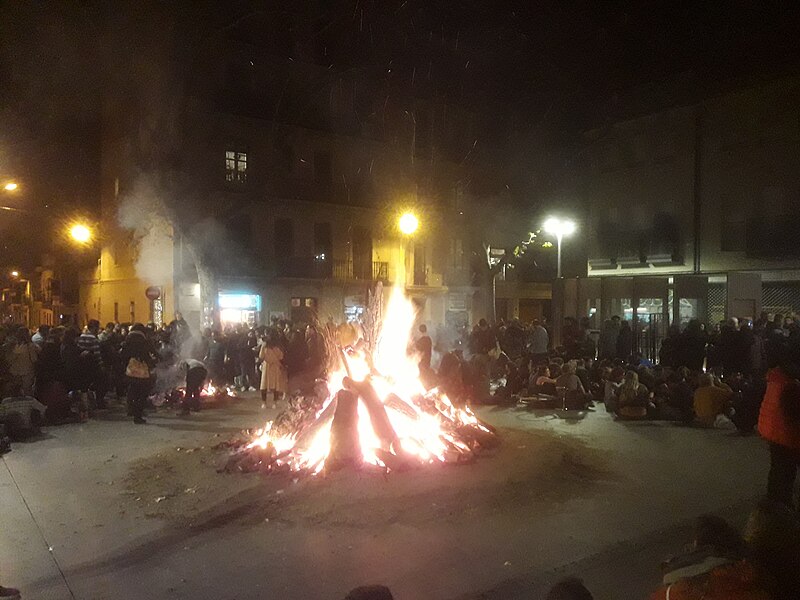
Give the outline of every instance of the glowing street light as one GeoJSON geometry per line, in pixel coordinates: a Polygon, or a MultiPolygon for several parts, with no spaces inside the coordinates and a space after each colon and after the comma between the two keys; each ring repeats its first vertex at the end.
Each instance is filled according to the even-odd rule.
{"type": "Polygon", "coordinates": [[[552,217],[545,221],[544,226],[545,231],[556,236],[557,242],[557,278],[562,278],[561,259],[561,246],[563,237],[571,235],[575,231],[576,227],[575,223],[568,219],[563,219],[552,217]]]}
{"type": "Polygon", "coordinates": [[[10,181],[4,184],[3,188],[4,190],[10,192],[16,191],[18,189],[18,185],[15,181],[10,181]]]}
{"type": "Polygon", "coordinates": [[[10,272],[11,277],[15,278],[19,277],[19,272],[15,270],[14,270],[10,272]]]}
{"type": "Polygon", "coordinates": [[[91,240],[92,234],[90,229],[86,226],[82,224],[75,224],[70,228],[69,233],[72,239],[78,243],[82,244],[86,244],[91,240]]]}
{"type": "Polygon", "coordinates": [[[419,223],[418,218],[412,213],[408,212],[403,214],[400,218],[398,223],[400,231],[405,235],[412,235],[418,229],[419,223]]]}

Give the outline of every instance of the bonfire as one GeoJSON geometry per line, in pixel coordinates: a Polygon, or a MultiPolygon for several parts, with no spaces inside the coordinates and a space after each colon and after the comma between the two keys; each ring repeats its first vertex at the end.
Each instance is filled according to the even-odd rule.
{"type": "Polygon", "coordinates": [[[287,409],[259,430],[229,445],[235,450],[222,470],[237,471],[287,472],[310,475],[347,468],[398,471],[435,464],[462,464],[472,462],[480,452],[497,444],[494,429],[479,420],[468,406],[457,406],[438,388],[426,389],[420,377],[418,358],[408,351],[415,320],[415,307],[399,288],[393,288],[385,315],[382,309],[382,290],[379,285],[372,297],[365,325],[358,335],[340,335],[329,341],[330,364],[326,379],[316,381],[313,393],[292,396],[287,409]]]}
{"type": "MultiPolygon", "coordinates": [[[[206,404],[213,402],[226,400],[235,397],[236,393],[235,389],[229,386],[215,386],[210,382],[206,382],[200,392],[201,403],[206,404]]],[[[151,398],[155,406],[170,405],[178,405],[182,402],[186,392],[184,386],[178,386],[161,393],[154,394],[151,398]]]]}

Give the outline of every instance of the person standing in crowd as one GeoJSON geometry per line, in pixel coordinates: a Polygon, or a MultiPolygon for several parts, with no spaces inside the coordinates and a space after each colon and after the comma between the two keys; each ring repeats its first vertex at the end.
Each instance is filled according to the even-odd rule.
{"type": "Polygon", "coordinates": [[[420,335],[417,339],[415,345],[416,350],[419,355],[419,368],[420,374],[425,375],[431,372],[431,364],[433,344],[431,338],[427,332],[427,327],[424,323],[419,326],[419,331],[420,335]]]}
{"type": "Polygon", "coordinates": [[[767,494],[769,499],[793,507],[794,486],[800,464],[800,382],[798,378],[800,374],[800,349],[795,345],[784,344],[780,352],[775,358],[776,366],[768,371],[766,392],[760,410],[758,422],[758,432],[769,443],[770,453],[770,465],[767,494]]]}
{"type": "Polygon", "coordinates": [[[12,344],[8,352],[7,360],[9,373],[12,379],[21,389],[21,393],[26,396],[31,396],[33,392],[35,380],[35,369],[40,349],[30,339],[28,331],[23,328],[17,329],[12,338],[12,344]]]}
{"type": "Polygon", "coordinates": [[[38,346],[40,348],[43,346],[46,340],[51,329],[49,325],[43,325],[45,324],[39,326],[36,333],[31,337],[31,342],[38,346]]]}
{"type": "Polygon", "coordinates": [[[38,399],[47,407],[46,416],[49,423],[65,421],[69,416],[69,403],[65,381],[66,376],[61,351],[61,337],[63,330],[60,326],[52,329],[42,347],[36,367],[36,391],[38,399]]]}
{"type": "Polygon", "coordinates": [[[532,356],[533,364],[537,366],[542,364],[546,364],[548,356],[549,338],[548,332],[541,324],[539,320],[534,320],[533,325],[529,350],[532,356]]]}
{"type": "Polygon", "coordinates": [[[616,342],[616,358],[627,361],[631,355],[633,350],[633,331],[628,320],[621,320],[616,342]]]}
{"type": "Polygon", "coordinates": [[[221,333],[217,330],[213,330],[211,334],[205,359],[208,366],[210,380],[216,385],[223,385],[227,383],[224,371],[225,371],[225,366],[226,348],[221,333]]]}
{"type": "Polygon", "coordinates": [[[619,318],[615,317],[617,320],[615,325],[615,320],[609,319],[605,320],[601,330],[599,342],[599,359],[613,359],[616,355],[617,338],[619,333],[619,328],[618,324],[619,318]]]}
{"type": "Polygon", "coordinates": [[[317,376],[321,373],[325,366],[325,344],[323,338],[314,326],[308,325],[306,328],[306,343],[308,351],[307,369],[312,376],[317,376]]]}
{"type": "Polygon", "coordinates": [[[145,424],[144,410],[148,395],[152,386],[152,380],[151,375],[154,371],[156,360],[151,351],[150,345],[142,331],[133,330],[128,334],[121,352],[121,361],[125,368],[125,374],[127,381],[127,399],[135,424],[145,424]]]}
{"type": "Polygon", "coordinates": [[[262,406],[266,408],[267,395],[271,393],[273,401],[273,408],[277,408],[277,403],[288,390],[288,380],[286,368],[283,363],[284,353],[280,345],[274,337],[266,337],[262,343],[259,354],[259,358],[262,363],[262,372],[261,376],[260,389],[262,400],[262,406]]]}
{"type": "Polygon", "coordinates": [[[702,325],[698,319],[692,319],[688,322],[684,331],[681,335],[678,346],[678,357],[676,360],[676,366],[684,366],[693,371],[699,371],[703,369],[706,355],[707,336],[702,325]]]}
{"type": "Polygon", "coordinates": [[[180,311],[175,313],[175,319],[168,325],[170,332],[171,330],[170,342],[177,354],[179,354],[185,342],[191,338],[191,331],[187,322],[180,311]]]}
{"type": "Polygon", "coordinates": [[[94,404],[96,408],[105,408],[105,394],[107,390],[107,386],[104,381],[105,374],[104,372],[100,344],[97,336],[100,326],[100,322],[92,318],[83,332],[76,340],[76,344],[80,350],[82,367],[86,373],[87,388],[81,391],[89,392],[93,388],[95,399],[94,404]]]}

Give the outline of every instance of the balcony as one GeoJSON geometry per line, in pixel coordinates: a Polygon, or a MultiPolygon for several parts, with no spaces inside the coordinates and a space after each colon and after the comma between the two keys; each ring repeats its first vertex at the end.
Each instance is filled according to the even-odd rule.
{"type": "Polygon", "coordinates": [[[388,262],[379,261],[319,260],[314,257],[284,257],[277,260],[276,269],[277,276],[281,278],[295,278],[340,281],[388,281],[388,262]]]}

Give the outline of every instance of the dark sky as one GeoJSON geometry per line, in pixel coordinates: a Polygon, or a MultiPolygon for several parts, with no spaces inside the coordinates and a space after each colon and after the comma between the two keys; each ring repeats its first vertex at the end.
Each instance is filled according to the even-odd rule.
{"type": "MultiPolygon", "coordinates": [[[[431,44],[459,44],[452,63],[443,75],[461,81],[458,100],[503,120],[513,114],[521,127],[548,128],[553,141],[562,141],[600,116],[611,93],[691,70],[707,89],[719,81],[768,77],[798,70],[800,13],[791,2],[740,1],[736,2],[659,1],[575,2],[560,0],[335,0],[318,4],[320,10],[309,10],[297,35],[318,38],[331,47],[331,67],[345,69],[355,64],[381,69],[413,62],[431,52],[431,44]]],[[[93,207],[97,200],[99,108],[102,94],[113,94],[125,56],[150,34],[148,22],[156,26],[172,20],[176,27],[163,31],[214,32],[259,35],[259,28],[283,11],[284,2],[71,2],[45,3],[20,0],[0,3],[0,177],[18,177],[25,185],[25,193],[3,201],[42,212],[45,203],[58,218],[93,207]]],[[[0,233],[7,242],[19,236],[19,218],[0,213],[0,233]]],[[[0,266],[18,258],[0,258],[0,266]]]]}

